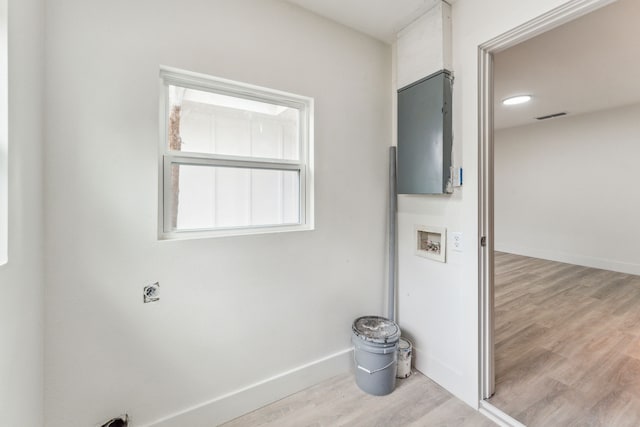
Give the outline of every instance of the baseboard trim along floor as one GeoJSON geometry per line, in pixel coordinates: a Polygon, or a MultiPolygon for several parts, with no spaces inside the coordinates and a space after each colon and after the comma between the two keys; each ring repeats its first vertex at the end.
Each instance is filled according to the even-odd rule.
{"type": "Polygon", "coordinates": [[[343,350],[242,388],[167,416],[143,427],[209,427],[221,424],[307,388],[340,374],[345,374],[351,371],[353,362],[352,358],[353,348],[343,350]]]}
{"type": "Polygon", "coordinates": [[[480,404],[479,412],[496,423],[497,424],[502,427],[526,427],[526,426],[502,411],[490,403],[486,401],[481,401],[480,404]]]}

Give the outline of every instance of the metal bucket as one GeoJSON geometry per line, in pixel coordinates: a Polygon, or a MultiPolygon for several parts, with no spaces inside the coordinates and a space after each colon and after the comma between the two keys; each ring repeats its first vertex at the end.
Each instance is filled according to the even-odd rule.
{"type": "Polygon", "coordinates": [[[352,341],[354,345],[354,359],[356,370],[356,384],[364,391],[370,394],[380,396],[390,394],[395,388],[398,343],[400,335],[400,329],[396,323],[385,318],[377,316],[364,316],[355,320],[352,327],[352,341]]]}
{"type": "Polygon", "coordinates": [[[398,346],[397,366],[397,370],[396,377],[402,379],[409,377],[411,374],[412,350],[412,342],[405,338],[400,338],[398,346]]]}

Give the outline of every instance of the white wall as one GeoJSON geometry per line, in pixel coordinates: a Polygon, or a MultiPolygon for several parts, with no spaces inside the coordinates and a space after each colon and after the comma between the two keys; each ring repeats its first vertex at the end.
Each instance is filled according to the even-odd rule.
{"type": "Polygon", "coordinates": [[[7,0],[0,0],[0,265],[4,265],[7,261],[8,241],[8,20],[8,9],[7,0]]]}
{"type": "Polygon", "coordinates": [[[398,33],[395,44],[397,57],[396,68],[396,86],[400,89],[443,69],[451,70],[452,66],[451,61],[451,6],[447,3],[441,1],[419,18],[398,33]]]}
{"type": "Polygon", "coordinates": [[[47,426],[89,426],[127,410],[138,427],[165,418],[161,425],[212,425],[349,368],[350,324],[357,315],[382,312],[384,290],[387,148],[390,143],[390,49],[386,45],[282,2],[267,0],[150,0],[97,2],[57,0],[47,9],[46,150],[46,310],[45,401],[47,426]],[[157,241],[158,68],[160,64],[315,97],[316,231],[184,241],[157,241]],[[159,280],[162,290],[160,303],[142,305],[142,286],[159,280]],[[283,376],[252,388],[256,383],[279,375],[283,376]]]}
{"type": "Polygon", "coordinates": [[[634,187],[640,180],[637,161],[640,157],[640,104],[594,113],[560,118],[529,125],[500,130],[495,133],[495,228],[496,250],[640,275],[640,243],[636,238],[640,230],[637,219],[640,208],[640,193],[634,187]]]}
{"type": "Polygon", "coordinates": [[[42,215],[42,141],[43,119],[42,113],[44,45],[43,32],[43,2],[39,0],[10,0],[8,17],[9,71],[9,118],[8,122],[9,140],[9,232],[8,263],[0,267],[0,426],[41,427],[43,422],[43,337],[42,236],[43,232],[42,215]]]}
{"type": "Polygon", "coordinates": [[[404,331],[414,339],[416,351],[416,367],[472,406],[478,405],[478,203],[478,46],[566,2],[562,0],[544,0],[533,2],[525,0],[457,0],[452,7],[453,69],[455,75],[453,108],[454,142],[454,162],[464,168],[465,186],[450,196],[400,196],[399,201],[399,321],[404,331]],[[443,264],[413,255],[413,228],[415,224],[442,226],[451,231],[463,231],[463,253],[451,252],[449,244],[448,262],[443,264]]]}

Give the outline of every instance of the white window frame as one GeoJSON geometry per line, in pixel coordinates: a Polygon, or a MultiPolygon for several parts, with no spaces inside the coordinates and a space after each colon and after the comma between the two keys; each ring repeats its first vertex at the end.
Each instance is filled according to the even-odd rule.
{"type": "Polygon", "coordinates": [[[308,230],[314,229],[313,182],[313,118],[314,102],[312,98],[224,79],[163,66],[160,70],[160,144],[158,164],[159,177],[158,234],[160,240],[217,237],[308,230]],[[299,160],[292,161],[286,160],[177,151],[170,151],[168,141],[169,89],[170,85],[291,107],[300,110],[299,127],[299,160]],[[189,230],[173,230],[171,222],[171,168],[172,164],[295,171],[299,172],[299,190],[300,222],[295,224],[232,227],[189,230]]]}

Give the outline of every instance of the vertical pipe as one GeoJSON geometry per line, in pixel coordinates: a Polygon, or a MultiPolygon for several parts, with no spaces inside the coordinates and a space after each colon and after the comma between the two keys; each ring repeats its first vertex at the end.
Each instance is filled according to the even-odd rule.
{"type": "Polygon", "coordinates": [[[388,218],[389,224],[388,228],[389,232],[389,242],[388,246],[389,250],[389,266],[388,270],[389,274],[388,282],[389,286],[388,293],[388,318],[393,321],[396,321],[395,309],[396,281],[396,245],[397,211],[396,161],[396,147],[391,145],[389,153],[389,203],[388,218]]]}

